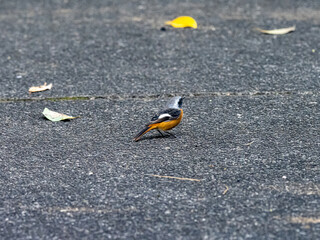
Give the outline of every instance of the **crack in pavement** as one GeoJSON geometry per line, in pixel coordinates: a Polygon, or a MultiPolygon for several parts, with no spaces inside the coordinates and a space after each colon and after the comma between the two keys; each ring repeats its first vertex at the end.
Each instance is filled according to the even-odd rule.
{"type": "Polygon", "coordinates": [[[319,95],[320,91],[255,91],[249,92],[243,91],[245,92],[205,92],[191,93],[161,94],[139,95],[131,94],[133,95],[117,95],[93,96],[76,96],[48,97],[40,98],[42,97],[19,98],[0,98],[0,103],[21,102],[51,101],[82,101],[102,99],[109,100],[132,100],[136,99],[147,100],[151,100],[153,99],[171,97],[179,95],[192,98],[199,97],[217,97],[224,96],[228,97],[228,96],[232,97],[245,96],[271,96],[300,95],[319,95]]]}

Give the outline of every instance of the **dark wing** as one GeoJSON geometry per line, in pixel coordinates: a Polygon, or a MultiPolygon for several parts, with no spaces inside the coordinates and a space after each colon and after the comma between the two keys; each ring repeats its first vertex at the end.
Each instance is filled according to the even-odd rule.
{"type": "Polygon", "coordinates": [[[164,110],[155,115],[151,120],[151,122],[147,125],[151,124],[158,123],[166,121],[175,120],[173,119],[178,119],[181,113],[181,110],[179,109],[170,108],[165,110],[164,110]]]}

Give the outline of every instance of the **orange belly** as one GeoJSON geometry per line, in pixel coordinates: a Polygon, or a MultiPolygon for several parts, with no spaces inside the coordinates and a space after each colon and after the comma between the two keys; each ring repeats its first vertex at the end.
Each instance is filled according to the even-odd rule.
{"type": "Polygon", "coordinates": [[[178,125],[181,121],[183,115],[183,111],[181,108],[181,113],[178,119],[169,121],[167,122],[160,122],[162,123],[153,124],[151,125],[153,129],[160,129],[164,131],[169,130],[173,128],[178,125]]]}

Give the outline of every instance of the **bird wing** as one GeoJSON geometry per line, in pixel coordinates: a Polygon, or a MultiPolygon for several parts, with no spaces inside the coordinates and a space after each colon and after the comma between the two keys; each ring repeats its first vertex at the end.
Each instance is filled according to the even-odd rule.
{"type": "Polygon", "coordinates": [[[180,109],[170,108],[165,110],[164,110],[155,115],[148,124],[148,125],[151,124],[160,123],[165,121],[169,121],[173,120],[178,119],[181,113],[181,111],[180,109]]]}

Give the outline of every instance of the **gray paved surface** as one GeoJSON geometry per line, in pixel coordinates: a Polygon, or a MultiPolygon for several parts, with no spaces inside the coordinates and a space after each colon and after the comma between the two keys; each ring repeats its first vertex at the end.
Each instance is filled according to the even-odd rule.
{"type": "Polygon", "coordinates": [[[319,1],[182,1],[89,1],[46,1],[0,1],[0,85],[0,167],[0,238],[5,239],[277,239],[320,239],[320,171],[319,167],[320,143],[319,131],[320,125],[319,96],[320,6],[319,1]],[[132,138],[152,115],[165,104],[169,96],[176,94],[187,96],[184,105],[185,116],[181,125],[172,131],[178,138],[159,138],[156,132],[151,132],[139,143],[132,142],[132,138]],[[160,30],[164,21],[185,14],[196,17],[200,29],[172,29],[160,30]],[[53,123],[44,119],[41,114],[44,107],[68,114],[82,117],[72,121],[53,123]],[[287,27],[295,24],[298,31],[284,36],[269,36],[256,33],[251,28],[258,26],[264,28],[287,27]],[[40,84],[45,81],[54,85],[51,91],[29,95],[27,91],[30,86],[40,84]],[[156,177],[151,174],[202,180],[192,181],[156,177]],[[87,96],[92,100],[82,100],[81,96],[87,96]],[[65,97],[75,101],[65,101],[65,97]]]}

